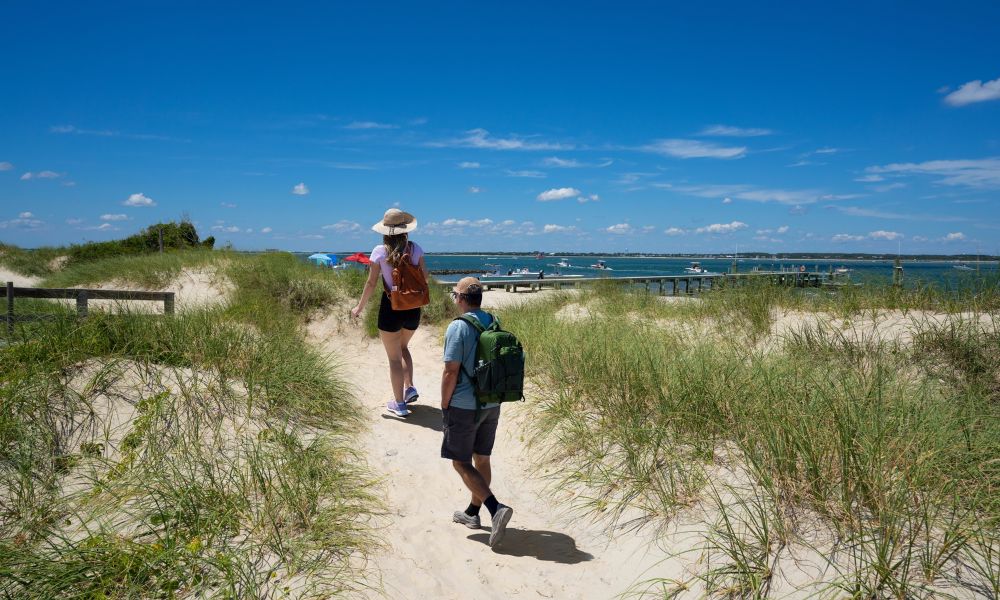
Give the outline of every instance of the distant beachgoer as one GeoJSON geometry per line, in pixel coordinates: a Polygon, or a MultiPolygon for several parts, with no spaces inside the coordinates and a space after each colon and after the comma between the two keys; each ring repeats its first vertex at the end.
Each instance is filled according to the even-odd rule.
{"type": "MultiPolygon", "coordinates": [[[[510,507],[500,503],[490,489],[491,477],[490,457],[494,443],[500,415],[500,404],[487,404],[477,409],[477,400],[468,373],[474,372],[479,333],[471,324],[456,319],[447,327],[444,349],[444,368],[441,387],[441,406],[443,415],[444,435],[441,452],[442,458],[449,459],[471,493],[471,501],[465,511],[454,511],[453,521],[474,529],[480,529],[480,508],[485,505],[491,515],[490,547],[496,547],[503,538],[506,526],[514,511],[510,507]]],[[[487,327],[494,321],[494,316],[480,309],[483,289],[479,280],[474,277],[465,277],[456,284],[452,293],[455,302],[462,312],[477,319],[482,326],[487,327]]]]}
{"type": "Polygon", "coordinates": [[[392,270],[400,265],[407,254],[412,265],[418,266],[426,281],[431,281],[421,247],[408,239],[408,234],[416,229],[417,222],[413,215],[394,208],[385,212],[383,219],[372,227],[375,232],[383,234],[383,243],[374,248],[370,256],[371,263],[368,277],[361,297],[356,307],[351,310],[351,316],[359,317],[375,289],[380,274],[383,284],[377,323],[380,338],[388,358],[393,397],[387,404],[387,411],[402,417],[409,415],[407,405],[418,400],[419,394],[414,384],[413,361],[407,346],[419,325],[421,312],[419,307],[406,310],[393,310],[389,293],[393,289],[392,270]]]}

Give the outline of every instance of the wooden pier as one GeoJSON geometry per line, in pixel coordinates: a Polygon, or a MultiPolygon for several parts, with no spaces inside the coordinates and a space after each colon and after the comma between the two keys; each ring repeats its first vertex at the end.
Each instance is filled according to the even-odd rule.
{"type": "MultiPolygon", "coordinates": [[[[600,283],[610,283],[644,288],[648,291],[654,291],[661,295],[689,295],[699,293],[723,285],[744,285],[751,281],[767,281],[775,285],[793,287],[819,287],[831,282],[830,274],[822,272],[779,271],[775,272],[755,272],[731,274],[690,274],[671,276],[662,276],[575,278],[555,277],[493,280],[486,278],[481,281],[485,290],[502,289],[508,292],[516,292],[520,289],[534,291],[545,289],[554,289],[579,288],[600,283]]],[[[450,288],[454,283],[438,282],[439,285],[450,288]]]]}

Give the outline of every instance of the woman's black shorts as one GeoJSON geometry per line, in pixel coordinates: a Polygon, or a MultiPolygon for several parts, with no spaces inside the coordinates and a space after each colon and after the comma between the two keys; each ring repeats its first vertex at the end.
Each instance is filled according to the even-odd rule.
{"type": "Polygon", "coordinates": [[[417,308],[400,311],[392,310],[390,298],[384,293],[382,293],[378,316],[378,321],[377,326],[379,330],[387,332],[397,332],[403,329],[412,330],[416,330],[419,325],[421,313],[421,309],[417,308]]]}

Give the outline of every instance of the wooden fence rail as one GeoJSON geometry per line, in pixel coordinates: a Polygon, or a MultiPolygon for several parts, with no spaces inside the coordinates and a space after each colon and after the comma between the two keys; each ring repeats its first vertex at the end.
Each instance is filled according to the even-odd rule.
{"type": "Polygon", "coordinates": [[[11,282],[6,282],[6,314],[0,317],[7,325],[8,333],[13,333],[14,322],[53,318],[53,315],[36,315],[18,316],[14,314],[15,298],[58,299],[75,299],[78,318],[85,318],[88,314],[89,300],[155,301],[164,303],[164,313],[170,315],[174,313],[175,305],[175,292],[158,292],[123,290],[86,289],[68,288],[43,288],[17,287],[11,282]]]}

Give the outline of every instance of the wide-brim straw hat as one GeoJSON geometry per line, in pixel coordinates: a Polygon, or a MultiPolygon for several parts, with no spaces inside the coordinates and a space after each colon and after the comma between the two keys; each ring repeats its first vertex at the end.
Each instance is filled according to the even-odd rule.
{"type": "Polygon", "coordinates": [[[372,230],[383,235],[397,235],[412,232],[417,228],[417,221],[414,216],[410,214],[395,208],[391,208],[385,212],[383,219],[379,222],[372,226],[372,230]]]}

